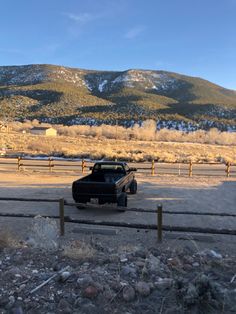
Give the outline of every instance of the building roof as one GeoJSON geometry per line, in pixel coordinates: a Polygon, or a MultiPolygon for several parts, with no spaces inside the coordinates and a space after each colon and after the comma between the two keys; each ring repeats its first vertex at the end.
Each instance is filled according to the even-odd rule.
{"type": "Polygon", "coordinates": [[[53,127],[34,127],[30,130],[45,130],[50,129],[53,127]]]}

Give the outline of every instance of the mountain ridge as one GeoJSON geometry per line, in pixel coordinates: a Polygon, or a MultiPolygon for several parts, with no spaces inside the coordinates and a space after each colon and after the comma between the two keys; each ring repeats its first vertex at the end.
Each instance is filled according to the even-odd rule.
{"type": "Polygon", "coordinates": [[[94,122],[95,124],[106,123],[112,124],[116,123],[129,125],[135,122],[140,122],[146,119],[183,121],[187,123],[198,124],[204,121],[208,121],[208,127],[217,126],[235,125],[236,113],[236,91],[225,88],[204,79],[162,70],[129,69],[124,71],[116,71],[90,70],[45,64],[31,64],[18,66],[0,66],[0,103],[2,114],[18,120],[37,118],[41,121],[46,121],[54,123],[77,124],[94,122]]]}

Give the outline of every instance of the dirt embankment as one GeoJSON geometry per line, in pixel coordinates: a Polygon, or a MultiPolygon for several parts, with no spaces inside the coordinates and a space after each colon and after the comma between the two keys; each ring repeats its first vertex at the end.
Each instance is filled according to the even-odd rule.
{"type": "Polygon", "coordinates": [[[55,232],[53,223],[47,220],[39,222],[42,218],[35,219],[36,227],[31,237],[25,242],[18,243],[9,237],[1,237],[0,246],[0,311],[5,314],[10,313],[85,313],[176,313],[236,313],[236,269],[235,256],[223,255],[213,250],[206,249],[198,251],[194,245],[186,245],[182,248],[158,246],[150,247],[138,244],[134,245],[108,246],[91,237],[90,240],[76,240],[60,243],[54,238],[55,232]],[[42,226],[48,232],[43,235],[39,232],[42,226]],[[46,239],[45,246],[41,241],[46,239]],[[17,248],[12,249],[13,243],[17,248]]]}

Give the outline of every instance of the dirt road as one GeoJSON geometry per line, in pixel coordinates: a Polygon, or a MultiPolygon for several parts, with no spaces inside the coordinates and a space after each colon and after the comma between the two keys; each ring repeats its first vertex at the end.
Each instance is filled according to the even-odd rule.
{"type": "MultiPolygon", "coordinates": [[[[236,195],[236,179],[196,177],[194,178],[170,176],[146,176],[137,174],[138,186],[138,195],[128,195],[128,206],[132,207],[148,209],[156,209],[157,204],[162,203],[164,210],[183,211],[216,212],[235,213],[236,195]]],[[[0,186],[0,197],[52,198],[59,198],[64,197],[67,201],[72,201],[71,190],[71,183],[78,178],[78,174],[46,174],[34,172],[14,173],[5,173],[1,173],[0,186]]],[[[131,212],[119,213],[115,209],[108,211],[101,208],[96,208],[80,211],[75,207],[66,207],[66,214],[74,218],[81,218],[94,219],[108,221],[120,221],[142,223],[156,223],[156,215],[151,213],[143,213],[131,212]]],[[[196,216],[170,215],[166,214],[164,217],[164,224],[169,225],[220,228],[227,228],[236,230],[236,218],[205,216],[196,216]]],[[[58,215],[58,205],[55,203],[12,202],[0,201],[0,213],[22,213],[47,215],[58,215]]],[[[24,234],[26,228],[22,229],[22,220],[18,219],[12,219],[0,218],[0,225],[2,229],[7,221],[11,229],[21,225],[21,227],[17,232],[24,234]]],[[[235,241],[236,237],[225,236],[224,239],[235,241]]]]}

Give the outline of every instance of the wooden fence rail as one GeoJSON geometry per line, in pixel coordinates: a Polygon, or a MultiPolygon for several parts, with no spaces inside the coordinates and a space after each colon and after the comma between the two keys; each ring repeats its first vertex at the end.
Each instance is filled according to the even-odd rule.
{"type": "MultiPolygon", "coordinates": [[[[163,231],[172,231],[194,233],[222,234],[227,235],[236,235],[236,230],[226,229],[203,228],[199,227],[189,227],[171,226],[163,225],[163,214],[170,214],[177,215],[175,214],[201,215],[205,215],[226,217],[230,216],[232,217],[236,217],[236,215],[232,214],[222,213],[215,213],[185,212],[167,211],[163,211],[162,204],[158,204],[156,211],[152,210],[147,210],[135,208],[125,208],[126,211],[130,211],[155,213],[157,218],[156,225],[152,224],[133,223],[123,222],[116,222],[100,221],[84,219],[75,219],[65,215],[65,206],[78,206],[82,204],[78,203],[73,203],[67,202],[64,198],[56,199],[47,199],[25,198],[18,198],[0,197],[0,201],[12,201],[35,202],[52,202],[59,203],[59,216],[41,216],[43,217],[56,218],[60,218],[60,235],[63,236],[65,235],[65,222],[85,224],[92,225],[111,226],[116,227],[125,227],[139,229],[144,229],[157,230],[157,236],[158,242],[162,242],[162,235],[163,231]]],[[[32,218],[36,216],[31,214],[0,213],[0,217],[11,217],[28,218],[32,218]]]]}
{"type": "MultiPolygon", "coordinates": [[[[153,176],[156,175],[165,174],[186,175],[190,177],[194,175],[198,175],[199,170],[201,176],[202,174],[201,170],[211,172],[213,169],[217,174],[214,175],[222,175],[222,171],[226,177],[236,176],[236,164],[230,163],[229,162],[225,164],[221,163],[194,163],[191,161],[188,163],[163,163],[152,160],[150,163],[143,163],[139,166],[138,164],[137,171],[148,173],[153,176]],[[200,165],[205,166],[209,166],[207,170],[202,169],[198,169],[200,165]],[[224,168],[218,168],[210,169],[210,166],[224,166],[224,168]],[[173,167],[169,168],[171,164],[173,167]],[[145,167],[142,165],[148,165],[145,167]]],[[[10,165],[16,165],[18,171],[23,171],[27,168],[48,168],[49,172],[56,171],[60,171],[64,168],[66,168],[66,171],[76,171],[80,170],[83,175],[86,172],[93,163],[94,162],[86,162],[83,158],[81,161],[65,160],[63,161],[51,158],[50,156],[48,159],[32,159],[20,157],[15,158],[17,159],[7,158],[9,159],[0,158],[0,165],[5,165],[6,167],[10,165]]],[[[137,164],[133,162],[131,164],[137,164]]]]}

